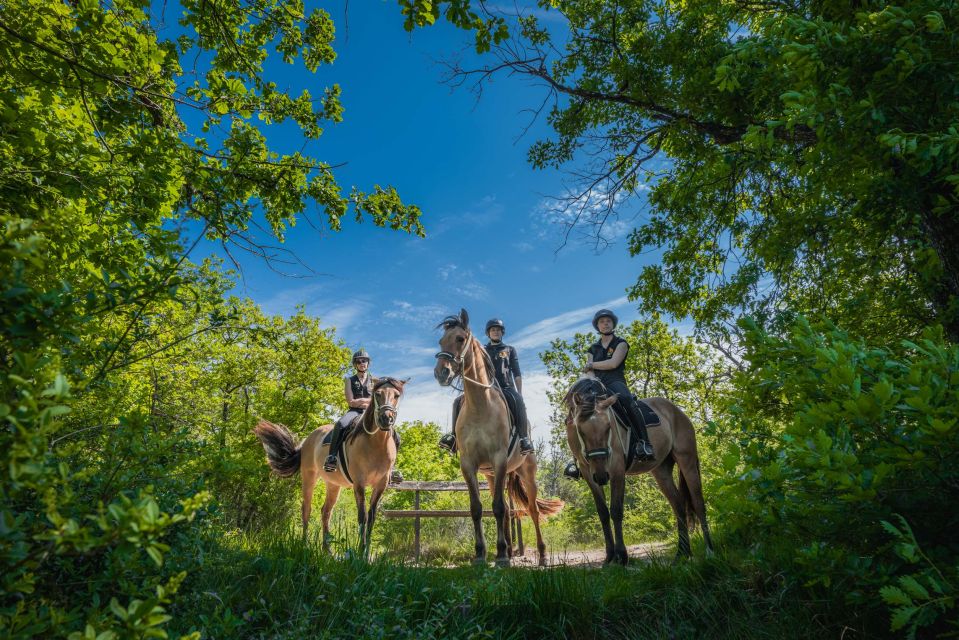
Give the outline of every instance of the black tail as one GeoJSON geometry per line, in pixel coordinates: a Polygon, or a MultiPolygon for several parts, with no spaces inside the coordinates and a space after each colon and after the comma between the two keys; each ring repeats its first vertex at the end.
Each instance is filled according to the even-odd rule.
{"type": "MultiPolygon", "coordinates": [[[[509,473],[507,476],[507,489],[514,500],[529,512],[529,497],[524,489],[517,473],[509,473]]],[[[537,498],[536,505],[539,511],[540,520],[560,512],[564,505],[564,501],[557,499],[541,499],[537,498]]]]}
{"type": "Polygon", "coordinates": [[[284,425],[272,423],[261,419],[254,429],[254,433],[264,447],[269,464],[275,474],[281,477],[291,477],[299,471],[301,454],[300,447],[295,438],[284,425]]]}

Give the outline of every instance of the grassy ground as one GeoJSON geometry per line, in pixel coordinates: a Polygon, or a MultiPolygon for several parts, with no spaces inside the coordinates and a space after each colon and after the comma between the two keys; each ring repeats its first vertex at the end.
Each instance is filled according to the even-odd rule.
{"type": "Polygon", "coordinates": [[[458,568],[412,567],[385,560],[364,561],[348,557],[332,558],[313,543],[303,544],[294,533],[252,537],[237,534],[209,536],[202,550],[202,566],[192,571],[173,610],[172,637],[198,629],[205,638],[517,638],[541,636],[579,638],[786,638],[839,637],[842,625],[827,622],[844,616],[830,610],[830,603],[803,601],[779,575],[764,575],[759,569],[722,555],[677,563],[665,558],[635,563],[629,568],[556,567],[548,569],[465,567],[458,568]]]}

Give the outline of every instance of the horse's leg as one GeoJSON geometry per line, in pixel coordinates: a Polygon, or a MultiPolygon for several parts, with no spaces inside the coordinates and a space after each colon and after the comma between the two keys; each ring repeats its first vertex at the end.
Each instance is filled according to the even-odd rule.
{"type": "Polygon", "coordinates": [[[671,458],[667,458],[662,464],[650,472],[656,481],[662,492],[669,502],[677,521],[678,541],[677,558],[681,556],[688,557],[690,553],[690,546],[686,513],[682,496],[674,481],[672,472],[673,466],[671,458]]]}
{"type": "MultiPolygon", "coordinates": [[[[507,550],[507,555],[511,558],[513,557],[513,553],[511,529],[512,513],[507,507],[505,519],[506,519],[505,535],[507,550]]],[[[492,474],[486,474],[487,481],[487,485],[490,491],[492,499],[494,483],[492,474]]],[[[509,479],[508,474],[506,484],[508,486],[509,479]]]]}
{"type": "Polygon", "coordinates": [[[628,562],[628,556],[624,542],[623,527],[625,492],[625,474],[621,472],[610,475],[610,511],[614,532],[614,561],[626,566],[628,562]]]}
{"type": "Polygon", "coordinates": [[[486,564],[486,546],[482,526],[482,505],[476,468],[472,461],[468,461],[461,450],[461,471],[468,490],[470,502],[470,514],[473,522],[475,550],[474,564],[486,564]]]}
{"type": "Polygon", "coordinates": [[[690,502],[693,510],[701,526],[707,553],[713,553],[713,547],[706,517],[706,512],[698,454],[694,452],[692,456],[679,458],[677,460],[680,470],[680,481],[684,498],[690,502]]]}
{"type": "Polygon", "coordinates": [[[382,480],[377,482],[373,487],[371,492],[369,509],[367,521],[366,540],[365,556],[368,557],[371,549],[371,542],[377,507],[389,481],[389,473],[387,473],[382,480]]]}
{"type": "Polygon", "coordinates": [[[506,456],[502,455],[494,464],[493,502],[492,507],[497,526],[497,543],[496,566],[510,567],[510,558],[507,553],[506,530],[506,505],[504,495],[504,489],[506,477],[506,456]]]}
{"type": "Polygon", "coordinates": [[[301,473],[302,491],[303,499],[301,507],[301,513],[303,533],[302,533],[304,542],[307,537],[309,521],[312,508],[312,502],[314,490],[318,477],[318,470],[314,468],[309,469],[301,469],[301,473]]]}
{"type": "Polygon", "coordinates": [[[546,566],[546,547],[541,532],[539,507],[537,503],[538,489],[536,482],[536,462],[533,455],[527,455],[522,465],[516,471],[517,478],[526,494],[527,498],[526,508],[534,528],[537,543],[538,561],[539,566],[546,566]]]}
{"type": "Polygon", "coordinates": [[[322,525],[323,547],[325,551],[329,552],[331,536],[329,529],[329,524],[333,508],[337,501],[341,490],[341,486],[326,483],[326,497],[321,512],[322,525]]]}
{"type": "Polygon", "coordinates": [[[365,486],[361,486],[354,483],[353,489],[356,503],[359,532],[359,538],[360,550],[365,549],[366,539],[366,532],[367,514],[365,504],[365,486]]]}
{"type": "Polygon", "coordinates": [[[610,511],[607,505],[604,489],[594,482],[590,474],[585,474],[583,477],[586,481],[589,488],[592,494],[603,532],[606,554],[603,564],[609,564],[614,561],[615,557],[614,539],[612,528],[610,522],[610,511]]]}

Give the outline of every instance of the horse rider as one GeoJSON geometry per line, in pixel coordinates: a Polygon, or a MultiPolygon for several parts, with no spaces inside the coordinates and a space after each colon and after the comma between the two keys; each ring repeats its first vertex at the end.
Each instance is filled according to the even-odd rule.
{"type": "MultiPolygon", "coordinates": [[[[352,363],[356,373],[344,378],[344,393],[349,409],[334,425],[329,453],[324,463],[324,470],[328,472],[336,471],[338,460],[337,452],[342,439],[344,430],[349,428],[353,423],[368,407],[372,399],[373,377],[368,371],[371,359],[367,351],[363,347],[352,354],[352,363]]],[[[394,428],[392,434],[397,450],[401,441],[397,432],[394,428]]],[[[393,481],[398,481],[398,470],[394,470],[393,481]]]]}
{"type": "MultiPolygon", "coordinates": [[[[615,334],[615,329],[618,324],[618,317],[610,309],[601,309],[594,314],[592,326],[601,335],[598,341],[589,347],[585,372],[588,375],[599,379],[609,392],[617,395],[617,401],[613,407],[615,411],[633,430],[636,435],[633,452],[637,460],[650,460],[655,459],[654,451],[649,441],[645,423],[636,400],[628,387],[625,375],[625,361],[629,348],[628,342],[615,334]]],[[[574,460],[568,464],[564,473],[568,478],[577,479],[581,476],[574,460]]]]}
{"type": "MultiPolygon", "coordinates": [[[[502,342],[505,331],[505,323],[500,319],[494,318],[487,321],[485,331],[489,341],[484,347],[492,363],[496,381],[513,409],[521,455],[527,455],[535,450],[529,438],[526,408],[522,396],[522,377],[516,349],[502,342]]],[[[455,452],[455,433],[447,433],[440,439],[439,446],[451,452],[455,452]]],[[[454,400],[452,423],[455,427],[463,396],[461,395],[454,400]]]]}

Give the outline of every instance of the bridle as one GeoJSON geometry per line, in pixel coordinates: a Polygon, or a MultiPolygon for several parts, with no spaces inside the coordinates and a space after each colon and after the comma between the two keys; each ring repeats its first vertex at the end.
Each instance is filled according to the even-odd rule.
{"type": "MultiPolygon", "coordinates": [[[[616,431],[621,448],[626,456],[626,448],[622,436],[618,428],[619,420],[611,406],[605,409],[609,427],[609,431],[607,439],[606,447],[591,449],[587,449],[580,427],[580,422],[578,419],[580,412],[578,408],[573,418],[574,428],[581,447],[580,451],[585,463],[594,459],[605,458],[609,458],[612,450],[612,445],[613,431],[616,431]]],[[[595,394],[591,393],[594,403],[595,405],[595,394]]]]}
{"type": "MultiPolygon", "coordinates": [[[[441,360],[448,360],[455,365],[459,365],[459,371],[457,374],[455,366],[452,366],[454,377],[460,377],[465,381],[471,382],[483,388],[492,388],[495,383],[495,379],[488,384],[483,383],[470,377],[465,374],[465,356],[467,351],[472,345],[474,339],[471,330],[467,330],[467,334],[462,348],[459,354],[455,355],[449,352],[441,351],[436,354],[434,359],[441,360]]],[[[484,355],[488,358],[488,354],[483,350],[484,355]]]]}
{"type": "Polygon", "coordinates": [[[393,383],[392,379],[388,378],[378,389],[373,390],[372,394],[373,414],[373,420],[374,428],[369,431],[366,427],[365,421],[360,423],[366,435],[374,435],[378,431],[389,431],[393,429],[392,424],[384,429],[381,424],[381,417],[385,415],[387,411],[397,412],[397,408],[392,403],[380,404],[377,397],[376,391],[386,386],[389,386],[402,393],[393,383]]]}

